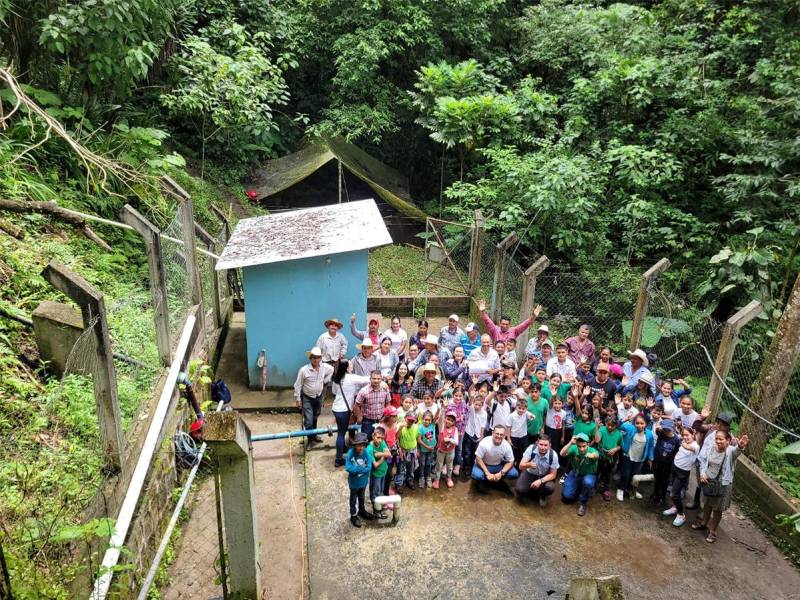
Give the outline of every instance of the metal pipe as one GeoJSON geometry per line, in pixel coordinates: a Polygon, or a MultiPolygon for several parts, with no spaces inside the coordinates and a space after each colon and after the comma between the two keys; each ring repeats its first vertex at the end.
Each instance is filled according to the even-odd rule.
{"type": "MultiPolygon", "coordinates": [[[[301,430],[269,434],[263,434],[251,435],[250,442],[267,441],[299,437],[311,436],[323,434],[331,435],[337,431],[337,427],[332,426],[324,428],[320,428],[309,430],[301,430]]],[[[352,425],[347,428],[353,431],[359,430],[360,426],[358,425],[352,425]]]]}

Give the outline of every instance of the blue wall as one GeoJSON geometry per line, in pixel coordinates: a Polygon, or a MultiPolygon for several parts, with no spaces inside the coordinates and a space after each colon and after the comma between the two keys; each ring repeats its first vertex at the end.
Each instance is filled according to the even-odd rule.
{"type": "Polygon", "coordinates": [[[336,317],[345,325],[342,331],[348,338],[348,357],[354,355],[356,340],[350,334],[350,315],[356,313],[359,317],[358,325],[363,328],[367,305],[368,250],[330,255],[243,268],[243,273],[249,382],[251,389],[261,389],[261,370],[256,365],[259,350],[266,349],[268,365],[268,387],[289,387],[293,385],[299,367],[308,361],[305,352],[312,347],[321,333],[325,331],[323,323],[327,318],[336,317]]]}

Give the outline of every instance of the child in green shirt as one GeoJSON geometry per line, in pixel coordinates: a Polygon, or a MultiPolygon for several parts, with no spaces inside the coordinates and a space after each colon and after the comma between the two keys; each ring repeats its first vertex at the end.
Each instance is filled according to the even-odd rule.
{"type": "Polygon", "coordinates": [[[398,431],[398,436],[400,467],[402,472],[402,476],[398,478],[405,483],[408,488],[414,490],[414,474],[417,464],[417,440],[419,431],[419,427],[416,421],[416,414],[413,412],[408,412],[405,416],[405,421],[400,427],[398,431]]]}
{"type": "Polygon", "coordinates": [[[387,460],[391,455],[385,440],[385,432],[382,426],[376,426],[373,430],[372,442],[367,446],[366,451],[371,458],[372,468],[370,482],[370,500],[373,505],[373,511],[379,519],[386,518],[385,509],[375,510],[375,498],[383,494],[385,479],[388,468],[387,460]]]}
{"type": "Polygon", "coordinates": [[[611,501],[611,493],[609,487],[611,476],[617,464],[622,445],[622,433],[618,427],[618,422],[617,418],[612,416],[607,421],[605,426],[599,428],[596,433],[594,439],[597,446],[600,452],[601,458],[598,470],[599,488],[605,501],[611,501]]]}

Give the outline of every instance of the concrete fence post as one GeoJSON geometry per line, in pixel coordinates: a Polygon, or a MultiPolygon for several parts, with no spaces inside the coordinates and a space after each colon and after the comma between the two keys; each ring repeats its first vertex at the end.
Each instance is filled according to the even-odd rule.
{"type": "Polygon", "coordinates": [[[216,412],[207,414],[204,430],[205,440],[218,462],[225,532],[228,543],[228,568],[230,575],[230,597],[241,600],[262,599],[261,580],[261,569],[259,561],[260,546],[258,536],[255,490],[251,437],[249,428],[237,412],[216,412]]]}
{"type": "MultiPolygon", "coordinates": [[[[196,251],[195,230],[195,224],[193,214],[193,203],[190,195],[176,182],[168,176],[163,176],[162,181],[166,189],[177,201],[177,215],[181,225],[187,271],[190,284],[192,304],[201,306],[197,316],[200,334],[205,340],[205,311],[203,307],[202,289],[196,251]]],[[[204,341],[203,346],[207,346],[204,341]]]]}
{"type": "Polygon", "coordinates": [[[668,269],[671,263],[668,259],[663,258],[654,265],[643,274],[636,305],[631,330],[631,334],[629,342],[629,351],[633,351],[639,347],[645,320],[647,315],[649,300],[649,285],[658,275],[668,269]]]}
{"type": "Polygon", "coordinates": [[[475,210],[470,253],[470,261],[468,279],[468,296],[475,297],[480,294],[480,275],[483,239],[484,233],[485,221],[480,210],[475,210]]]}
{"type": "Polygon", "coordinates": [[[506,262],[508,261],[507,249],[519,240],[516,232],[513,232],[496,245],[494,254],[495,260],[495,269],[492,292],[491,305],[491,311],[492,317],[495,322],[499,321],[502,311],[503,295],[505,279],[506,262]]]}
{"type": "MultiPolygon", "coordinates": [[[[531,264],[524,274],[524,278],[522,291],[520,317],[520,321],[532,314],[535,302],[535,289],[537,277],[550,265],[550,261],[544,254],[531,264]]],[[[528,328],[518,337],[516,346],[518,359],[524,362],[524,355],[525,347],[530,337],[530,328],[528,328]]]]}
{"type": "Polygon", "coordinates": [[[111,343],[106,316],[103,294],[95,290],[84,278],[53,259],[41,274],[53,287],[75,301],[80,307],[85,327],[92,327],[95,346],[95,367],[93,371],[93,383],[96,406],[103,449],[107,464],[113,470],[118,471],[121,467],[121,458],[124,447],[124,438],[122,432],[116,377],[111,343]]]}
{"type": "Polygon", "coordinates": [[[171,350],[169,328],[169,316],[165,269],[163,261],[163,252],[159,230],[148,220],[131,206],[127,203],[123,208],[121,216],[122,221],[132,227],[142,236],[148,261],[149,275],[156,335],[156,341],[160,359],[164,366],[168,366],[171,361],[171,350]]]}
{"type": "MultiPolygon", "coordinates": [[[[791,378],[800,357],[800,277],[798,277],[779,321],[767,355],[764,359],[758,379],[750,399],[750,409],[770,421],[775,419],[782,404],[791,378]]],[[[770,436],[770,425],[763,420],[747,412],[743,418],[740,430],[751,438],[746,452],[754,463],[758,463],[770,436]]]]}
{"type": "Polygon", "coordinates": [[[712,374],[706,398],[705,406],[711,410],[712,417],[717,414],[724,387],[722,383],[727,378],[738,341],[739,335],[743,327],[762,312],[762,304],[754,299],[727,320],[723,330],[715,361],[714,367],[719,376],[712,374]]]}

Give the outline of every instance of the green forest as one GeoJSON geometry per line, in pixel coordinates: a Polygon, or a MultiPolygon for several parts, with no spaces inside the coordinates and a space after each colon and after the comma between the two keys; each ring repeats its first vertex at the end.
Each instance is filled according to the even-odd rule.
{"type": "MultiPolygon", "coordinates": [[[[759,325],[766,337],[780,315],[800,269],[800,4],[787,0],[670,0],[624,3],[498,0],[83,0],[79,2],[0,0],[0,439],[14,440],[0,455],[0,530],[13,541],[26,534],[26,544],[4,549],[21,597],[69,597],[38,544],[95,535],[91,528],[60,530],[52,526],[67,507],[85,502],[100,469],[90,387],[49,379],[38,361],[30,330],[8,315],[29,315],[40,301],[56,296],[39,273],[55,257],[106,292],[109,302],[127,299],[114,314],[116,330],[131,332],[119,342],[142,360],[155,357],[154,345],[138,336],[150,318],[136,307],[147,301],[147,265],[135,236],[111,227],[91,225],[106,247],[67,222],[32,208],[34,202],[49,202],[116,221],[126,202],[164,227],[173,217],[172,202],[158,186],[158,176],[169,175],[193,194],[197,220],[216,233],[211,203],[251,215],[261,211],[245,195],[249,174],[265,161],[297,150],[313,136],[342,136],[408,177],[413,198],[429,215],[469,223],[476,208],[483,211],[492,240],[518,231],[525,255],[547,254],[555,263],[610,279],[629,266],[646,267],[667,256],[673,264],[665,279],[687,304],[721,321],[755,298],[766,308],[759,325]],[[52,500],[23,528],[21,506],[48,497],[52,500]]],[[[135,374],[119,383],[123,417],[130,420],[146,387],[135,374]]],[[[600,282],[597,302],[605,302],[600,282]]]]}

